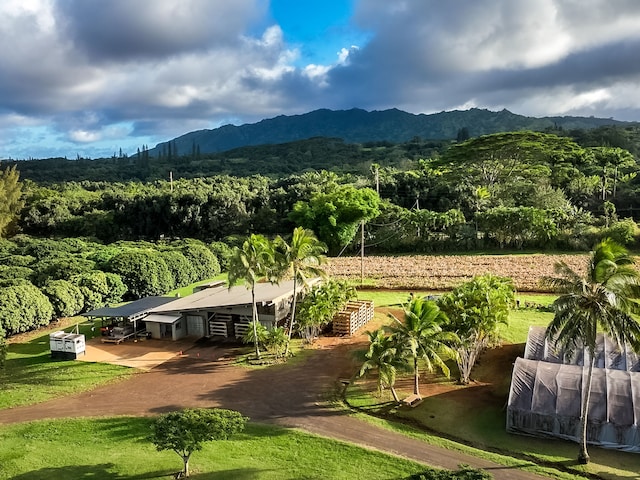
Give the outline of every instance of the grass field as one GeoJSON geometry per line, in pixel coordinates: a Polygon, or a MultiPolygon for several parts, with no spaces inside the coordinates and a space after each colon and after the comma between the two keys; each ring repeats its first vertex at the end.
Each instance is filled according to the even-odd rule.
{"type": "MultiPolygon", "coordinates": [[[[182,468],[182,459],[172,451],[157,452],[149,439],[151,418],[118,417],[90,420],[84,419],[45,421],[0,427],[0,479],[27,480],[75,479],[88,478],[97,480],[134,479],[165,479],[182,468]]],[[[193,453],[190,464],[192,478],[199,480],[225,479],[230,480],[342,479],[347,480],[362,478],[374,480],[400,479],[425,470],[424,466],[396,457],[292,430],[269,426],[249,424],[246,430],[231,440],[206,443],[202,451],[193,453]]]]}
{"type": "Polygon", "coordinates": [[[36,403],[90,389],[135,373],[134,369],[106,364],[75,361],[52,360],[50,350],[49,333],[59,330],[74,331],[77,325],[80,333],[85,334],[87,338],[99,334],[99,321],[93,332],[90,328],[97,324],[88,321],[83,317],[76,317],[63,324],[25,335],[19,343],[15,337],[9,345],[5,368],[0,371],[0,408],[5,408],[36,403]]]}

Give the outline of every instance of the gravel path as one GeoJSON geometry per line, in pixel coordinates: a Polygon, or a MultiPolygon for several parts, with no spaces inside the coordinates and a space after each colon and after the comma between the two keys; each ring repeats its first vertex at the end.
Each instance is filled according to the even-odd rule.
{"type": "Polygon", "coordinates": [[[464,464],[489,470],[496,479],[528,480],[545,478],[514,468],[505,467],[482,459],[440,448],[388,431],[330,408],[325,401],[326,392],[339,387],[341,378],[349,378],[354,369],[350,359],[353,346],[346,340],[343,344],[338,340],[336,345],[315,351],[303,362],[296,366],[276,367],[265,369],[250,369],[232,365],[228,360],[228,351],[220,347],[196,346],[183,356],[172,359],[147,372],[140,373],[118,383],[97,388],[91,391],[46,402],[37,405],[0,410],[0,423],[15,423],[48,418],[126,415],[151,415],[186,407],[219,407],[235,409],[250,417],[254,421],[299,428],[317,434],[396,454],[429,465],[452,469],[464,464]]]}

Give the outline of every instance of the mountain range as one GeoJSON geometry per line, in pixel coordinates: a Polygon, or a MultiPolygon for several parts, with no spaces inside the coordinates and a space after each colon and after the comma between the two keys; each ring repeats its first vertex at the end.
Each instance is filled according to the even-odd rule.
{"type": "Polygon", "coordinates": [[[197,151],[202,154],[222,152],[240,147],[284,143],[316,137],[330,137],[343,139],[346,143],[361,143],[386,141],[394,143],[406,142],[415,138],[426,140],[440,140],[455,139],[462,132],[471,137],[507,131],[530,130],[539,131],[557,129],[571,130],[576,129],[591,129],[606,125],[620,125],[632,123],[606,118],[566,116],[558,117],[532,117],[519,115],[506,110],[496,112],[484,109],[455,110],[431,114],[414,114],[396,109],[369,111],[354,108],[349,110],[336,110],[322,109],[299,115],[283,115],[253,123],[238,126],[227,125],[214,129],[197,130],[158,144],[148,151],[151,157],[184,155],[197,151]]]}

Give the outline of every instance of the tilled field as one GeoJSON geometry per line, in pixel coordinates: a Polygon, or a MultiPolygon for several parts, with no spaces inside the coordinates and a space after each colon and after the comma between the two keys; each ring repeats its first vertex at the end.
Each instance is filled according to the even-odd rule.
{"type": "MultiPolygon", "coordinates": [[[[477,275],[488,273],[512,278],[518,291],[542,292],[546,290],[540,285],[540,279],[545,276],[554,276],[554,265],[561,260],[578,272],[584,272],[588,259],[588,255],[568,255],[525,254],[513,255],[409,256],[370,256],[364,258],[364,279],[373,281],[377,288],[394,288],[432,290],[447,290],[477,275]]],[[[342,257],[330,259],[326,272],[333,278],[359,281],[361,277],[361,257],[342,257]]]]}

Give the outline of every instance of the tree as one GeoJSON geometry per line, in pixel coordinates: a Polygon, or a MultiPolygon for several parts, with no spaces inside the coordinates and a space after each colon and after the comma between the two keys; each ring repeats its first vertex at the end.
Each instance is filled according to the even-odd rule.
{"type": "Polygon", "coordinates": [[[371,370],[378,370],[377,386],[378,392],[380,395],[384,387],[389,387],[395,401],[399,403],[399,399],[394,387],[397,373],[405,371],[410,371],[411,368],[406,357],[402,355],[402,351],[393,337],[386,334],[383,327],[373,332],[367,332],[369,339],[369,349],[363,354],[364,362],[359,371],[357,376],[361,377],[371,370]]]}
{"type": "Polygon", "coordinates": [[[53,315],[53,308],[47,297],[36,287],[27,281],[22,283],[0,288],[0,331],[4,331],[8,335],[29,331],[45,325],[49,324],[53,315]]]}
{"type": "Polygon", "coordinates": [[[515,289],[512,280],[487,274],[475,277],[470,281],[462,284],[440,298],[438,302],[439,307],[447,316],[448,320],[444,326],[445,330],[453,332],[458,336],[460,341],[456,346],[457,354],[457,362],[460,374],[460,382],[467,385],[470,380],[470,373],[480,353],[487,347],[495,343],[498,339],[498,328],[500,324],[508,324],[509,311],[515,301],[515,289]]]}
{"type": "Polygon", "coordinates": [[[317,234],[318,238],[326,243],[332,252],[336,252],[342,247],[348,244],[354,237],[361,222],[365,222],[379,215],[379,207],[380,199],[376,192],[368,188],[359,189],[351,185],[343,185],[328,193],[315,193],[308,202],[297,201],[288,217],[298,225],[311,229],[317,234]]]}
{"type": "Polygon", "coordinates": [[[15,165],[12,167],[7,167],[4,171],[0,171],[0,238],[6,235],[10,230],[24,204],[22,197],[22,185],[19,181],[19,174],[15,165]]]}
{"type": "Polygon", "coordinates": [[[0,369],[3,369],[5,364],[6,358],[8,351],[8,347],[6,341],[4,337],[4,332],[0,326],[0,369]]]}
{"type": "MultiPolygon", "coordinates": [[[[235,247],[231,258],[229,262],[228,283],[230,288],[239,281],[243,282],[245,286],[251,290],[252,302],[252,319],[254,338],[258,338],[258,317],[257,306],[255,298],[255,284],[262,279],[266,279],[274,283],[281,273],[278,265],[275,259],[275,254],[273,242],[261,235],[252,234],[242,245],[242,247],[235,247]]],[[[254,342],[256,358],[260,359],[260,355],[259,342],[254,342]]]]}
{"type": "Polygon", "coordinates": [[[145,250],[139,250],[137,251],[125,251],[113,257],[109,263],[109,270],[113,273],[120,275],[123,281],[128,288],[128,296],[134,299],[150,296],[161,295],[173,289],[174,285],[174,279],[162,257],[158,252],[145,250]]]}
{"type": "Polygon", "coordinates": [[[555,264],[556,277],[544,277],[543,282],[561,294],[553,303],[554,318],[549,325],[546,332],[547,337],[564,348],[567,356],[572,356],[577,348],[585,347],[590,355],[586,385],[582,385],[582,401],[579,438],[580,446],[578,461],[586,464],[589,460],[587,449],[587,425],[593,368],[596,358],[596,339],[599,328],[621,345],[629,344],[635,352],[640,352],[640,324],[634,316],[640,314],[640,274],[633,265],[634,261],[625,248],[609,239],[599,242],[591,254],[585,276],[580,275],[563,262],[555,264]]]}
{"type": "Polygon", "coordinates": [[[412,300],[404,310],[404,318],[402,322],[392,314],[388,314],[395,323],[391,328],[392,334],[396,343],[409,358],[413,360],[414,376],[414,394],[420,396],[419,387],[419,371],[418,364],[419,360],[423,360],[428,371],[432,373],[436,367],[448,378],[450,372],[444,360],[445,355],[455,359],[457,354],[451,346],[458,340],[455,334],[443,330],[442,326],[448,319],[435,302],[418,297],[412,300]]]}
{"type": "Polygon", "coordinates": [[[223,409],[186,409],[182,411],[165,414],[157,418],[152,427],[151,440],[158,451],[173,450],[182,458],[184,464],[183,471],[183,477],[189,477],[189,462],[191,454],[202,449],[203,443],[216,440],[226,440],[231,436],[244,430],[248,418],[235,411],[223,409]]]}
{"type": "Polygon", "coordinates": [[[281,239],[276,243],[276,247],[280,262],[291,274],[293,278],[293,300],[287,340],[284,356],[288,356],[289,352],[291,337],[295,324],[295,316],[297,297],[298,293],[297,289],[299,284],[302,287],[306,286],[307,282],[310,277],[322,277],[327,276],[320,266],[327,259],[324,255],[327,249],[325,245],[317,240],[312,231],[297,226],[294,230],[290,243],[288,244],[281,239]]]}
{"type": "Polygon", "coordinates": [[[336,313],[342,309],[345,303],[349,300],[357,298],[354,287],[349,287],[346,282],[330,280],[318,285],[312,287],[298,305],[297,310],[298,323],[303,337],[308,343],[312,343],[322,327],[326,325],[332,320],[336,313]]]}
{"type": "Polygon", "coordinates": [[[52,280],[44,284],[41,290],[49,299],[54,309],[54,314],[57,318],[74,316],[81,312],[84,306],[84,295],[79,287],[66,280],[52,280]]]}

